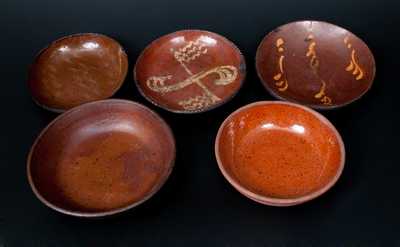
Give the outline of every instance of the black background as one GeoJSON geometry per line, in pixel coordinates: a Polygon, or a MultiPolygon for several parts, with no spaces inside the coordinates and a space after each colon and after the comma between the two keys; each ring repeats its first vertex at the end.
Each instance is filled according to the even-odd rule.
{"type": "Polygon", "coordinates": [[[0,246],[205,246],[368,246],[400,246],[400,204],[398,184],[400,174],[399,153],[399,66],[399,5],[396,0],[391,1],[353,0],[324,2],[320,0],[308,1],[260,1],[207,0],[177,1],[98,0],[94,1],[74,0],[62,1],[4,0],[0,2],[1,126],[0,246]],[[159,113],[170,125],[177,140],[177,159],[175,169],[164,187],[151,199],[137,208],[114,218],[99,220],[87,220],[64,216],[42,205],[31,192],[26,177],[26,157],[35,137],[56,115],[37,107],[31,100],[27,87],[27,69],[37,52],[51,41],[63,36],[80,32],[99,32],[115,38],[125,47],[130,60],[130,72],[123,86],[115,97],[129,99],[143,103],[159,113]],[[271,96],[265,91],[255,73],[254,59],[257,46],[265,34],[279,25],[302,19],[324,20],[348,28],[367,43],[375,55],[377,66],[377,76],[371,90],[360,100],[344,108],[322,113],[334,123],[344,139],[347,155],[344,173],[332,190],[314,201],[292,208],[277,208],[258,204],[242,196],[230,186],[218,170],[214,155],[214,138],[223,119],[240,106],[259,100],[272,100],[271,96]],[[216,32],[232,40],[242,51],[246,58],[248,73],[244,86],[234,99],[218,109],[203,114],[183,115],[166,112],[152,105],[139,95],[132,78],[133,65],[140,52],[148,43],[164,34],[187,28],[205,29],[216,32]]]}

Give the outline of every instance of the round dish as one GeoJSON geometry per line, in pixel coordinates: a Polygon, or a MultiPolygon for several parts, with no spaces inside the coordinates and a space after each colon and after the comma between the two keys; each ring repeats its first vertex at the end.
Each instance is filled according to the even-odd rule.
{"type": "Polygon", "coordinates": [[[105,99],[111,97],[121,86],[126,76],[128,67],[128,61],[127,56],[120,44],[116,41],[104,35],[89,33],[84,33],[67,36],[57,40],[41,51],[36,58],[29,71],[29,75],[28,84],[34,101],[39,105],[49,110],[57,112],[62,112],[69,109],[88,102],[105,99]]]}
{"type": "Polygon", "coordinates": [[[277,98],[294,102],[318,109],[332,109],[346,105],[358,99],[370,89],[375,76],[375,61],[372,53],[363,41],[346,29],[329,23],[317,21],[298,21],[281,26],[265,36],[258,48],[256,58],[256,66],[258,75],[266,89],[277,98]]]}
{"type": "Polygon", "coordinates": [[[345,160],[345,154],[344,145],[339,134],[332,124],[324,117],[318,113],[308,108],[292,103],[284,102],[264,101],[247,105],[232,113],[222,124],[218,132],[215,144],[215,153],[219,168],[227,180],[241,193],[251,199],[263,204],[275,206],[290,206],[306,202],[319,196],[331,188],[338,179],[342,172],[345,160]]]}
{"type": "Polygon", "coordinates": [[[166,35],[156,40],[146,47],[136,62],[134,73],[136,84],[142,95],[152,103],[168,111],[179,113],[194,113],[207,111],[223,104],[233,97],[239,91],[245,76],[245,61],[239,50],[232,42],[221,36],[211,32],[199,30],[183,30],[166,35]]]}
{"type": "Polygon", "coordinates": [[[70,110],[59,116],[45,128],[35,141],[28,156],[27,165],[28,180],[35,195],[46,205],[55,210],[65,214],[82,217],[98,217],[112,215],[132,208],[140,204],[149,198],[160,189],[172,171],[175,157],[175,143],[173,135],[167,124],[155,113],[146,107],[137,103],[125,100],[112,99],[88,103],[70,110]]]}

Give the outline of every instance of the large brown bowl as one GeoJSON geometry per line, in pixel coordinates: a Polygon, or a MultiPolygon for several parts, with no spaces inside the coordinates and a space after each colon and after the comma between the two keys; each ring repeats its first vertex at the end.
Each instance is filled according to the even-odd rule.
{"type": "Polygon", "coordinates": [[[256,64],[257,72],[265,88],[276,98],[294,102],[318,109],[331,109],[344,106],[360,98],[370,89],[375,77],[375,62],[373,54],[365,43],[351,32],[343,28],[329,23],[318,21],[297,21],[278,27],[267,35],[259,45],[256,56],[256,64]]]}
{"type": "Polygon", "coordinates": [[[130,209],[144,202],[160,189],[172,171],[175,157],[175,144],[173,135],[167,124],[155,113],[143,105],[129,101],[112,99],[88,103],[68,111],[58,117],[45,128],[35,141],[28,156],[27,165],[28,180],[35,195],[46,205],[55,210],[65,214],[82,217],[98,217],[112,215],[130,209]]]}
{"type": "Polygon", "coordinates": [[[288,102],[266,101],[253,103],[239,109],[230,115],[222,124],[218,132],[215,145],[215,152],[219,167],[225,177],[240,193],[253,200],[263,204],[275,206],[290,206],[306,202],[319,196],[333,186],[341,174],[344,166],[345,156],[345,150],[341,137],[332,124],[324,117],[318,113],[306,107],[288,102]]]}
{"type": "Polygon", "coordinates": [[[121,86],[126,76],[128,67],[128,59],[126,54],[120,44],[115,40],[104,35],[91,33],[84,33],[67,36],[56,40],[38,54],[29,71],[29,75],[28,84],[34,101],[39,105],[49,110],[57,112],[62,112],[71,108],[88,102],[105,99],[111,97],[121,86]]]}

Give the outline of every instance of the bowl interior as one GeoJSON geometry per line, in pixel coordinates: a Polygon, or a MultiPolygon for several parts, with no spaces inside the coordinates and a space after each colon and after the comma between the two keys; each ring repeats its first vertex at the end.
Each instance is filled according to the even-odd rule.
{"type": "Polygon", "coordinates": [[[263,102],[250,105],[240,109],[229,116],[220,128],[216,144],[216,154],[221,169],[230,182],[244,194],[258,200],[289,199],[301,198],[325,188],[335,180],[343,167],[344,157],[344,149],[342,141],[334,127],[324,118],[315,112],[304,107],[289,103],[269,102],[263,102]]]}
{"type": "Polygon", "coordinates": [[[107,212],[120,209],[134,205],[148,198],[164,183],[172,168],[175,155],[175,145],[171,131],[164,121],[146,107],[128,101],[106,100],[83,105],[65,113],[58,118],[47,127],[38,138],[32,149],[28,162],[28,173],[32,187],[41,200],[51,207],[71,212],[96,213],[107,212]]]}
{"type": "Polygon", "coordinates": [[[55,41],[39,53],[30,69],[28,84],[34,100],[40,105],[48,109],[55,111],[63,111],[88,102],[105,99],[112,96],[121,86],[126,76],[128,68],[128,61],[127,56],[120,44],[116,41],[104,35],[88,33],[67,36],[55,41]]]}

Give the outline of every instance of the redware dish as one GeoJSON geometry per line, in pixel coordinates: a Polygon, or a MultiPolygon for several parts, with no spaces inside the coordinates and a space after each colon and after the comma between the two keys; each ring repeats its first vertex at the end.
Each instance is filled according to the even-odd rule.
{"type": "Polygon", "coordinates": [[[305,202],[320,196],[335,184],[342,172],[344,166],[345,156],[344,146],[341,137],[334,127],[325,117],[310,109],[293,103],[274,101],[265,101],[250,104],[239,109],[230,115],[222,124],[218,132],[215,145],[215,152],[219,168],[227,180],[241,193],[251,199],[263,204],[275,206],[290,206],[305,202]]]}
{"type": "Polygon", "coordinates": [[[127,56],[120,44],[116,41],[104,35],[89,33],[84,33],[67,36],[57,40],[41,51],[36,58],[30,69],[28,84],[33,98],[36,103],[51,111],[62,112],[71,108],[88,102],[105,99],[111,97],[121,86],[126,76],[128,67],[128,61],[127,56]]]}
{"type": "Polygon", "coordinates": [[[349,31],[345,29],[329,23],[317,21],[298,21],[281,26],[267,35],[258,47],[256,58],[256,65],[258,74],[263,84],[268,91],[277,98],[295,102],[319,109],[331,109],[346,105],[358,99],[369,90],[373,82],[375,74],[375,63],[373,55],[365,43],[349,31]]]}
{"type": "Polygon", "coordinates": [[[142,53],[137,61],[134,71],[134,75],[137,86],[142,95],[152,103],[171,112],[188,113],[203,112],[214,108],[226,102],[234,96],[240,88],[245,76],[245,61],[239,50],[232,42],[221,36],[211,32],[199,30],[183,30],[163,36],[150,44],[142,53]]]}
{"type": "Polygon", "coordinates": [[[51,208],[65,214],[82,217],[98,217],[112,215],[133,208],[146,200],[159,190],[168,177],[172,170],[175,157],[175,144],[172,132],[166,123],[155,113],[143,105],[129,101],[112,99],[88,103],[68,111],[57,118],[44,129],[33,145],[27,161],[27,170],[29,182],[34,193],[42,202],[51,208]]]}

